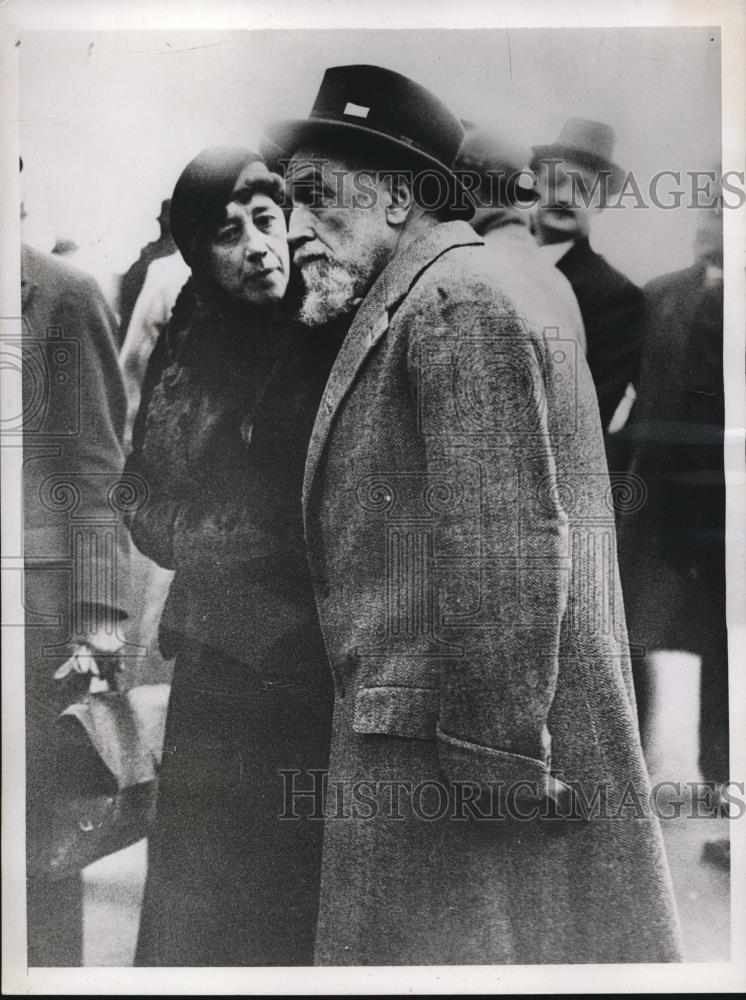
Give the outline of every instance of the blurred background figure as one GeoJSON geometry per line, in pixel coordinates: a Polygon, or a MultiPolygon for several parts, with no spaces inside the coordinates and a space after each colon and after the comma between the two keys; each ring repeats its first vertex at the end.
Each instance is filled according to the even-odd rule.
{"type": "Polygon", "coordinates": [[[82,886],[80,874],[52,881],[32,860],[43,855],[52,820],[52,794],[61,779],[52,735],[58,714],[78,695],[53,677],[56,669],[81,645],[93,654],[116,654],[122,645],[120,628],[129,608],[129,537],[110,500],[122,472],[125,399],[116,359],[114,318],[94,280],[56,258],[26,246],[22,248],[24,515],[27,836],[29,867],[27,886],[28,964],[37,967],[82,965],[82,886]]]}
{"type": "MultiPolygon", "coordinates": [[[[700,656],[699,763],[703,779],[719,785],[729,780],[728,682],[725,571],[725,529],[722,210],[718,193],[714,194],[711,207],[702,210],[694,244],[695,262],[691,267],[653,280],[645,287],[646,309],[642,358],[637,397],[623,435],[632,449],[631,470],[643,479],[648,490],[645,505],[619,519],[620,566],[631,643],[641,644],[648,655],[660,650],[688,651],[700,656]]],[[[659,702],[655,671],[649,659],[636,664],[636,682],[643,734],[651,729],[651,715],[667,711],[659,702]]],[[[706,854],[725,864],[728,860],[727,841],[706,845],[706,854]]]]}
{"type": "Polygon", "coordinates": [[[485,241],[506,290],[517,302],[524,315],[533,316],[541,328],[556,328],[559,338],[573,338],[585,351],[585,336],[581,314],[571,284],[543,255],[529,229],[529,214],[537,196],[528,171],[528,151],[506,137],[480,128],[470,121],[462,121],[466,135],[455,167],[459,171],[468,171],[476,183],[472,190],[477,207],[471,225],[485,241]]]}
{"type": "Polygon", "coordinates": [[[179,251],[156,259],[148,266],[144,284],[135,304],[120,354],[120,366],[124,380],[128,403],[128,412],[124,443],[129,447],[133,424],[139,408],[142,385],[149,359],[159,337],[166,329],[179,293],[189,278],[190,272],[179,251]]]}
{"type": "Polygon", "coordinates": [[[121,281],[118,303],[118,311],[120,319],[119,330],[119,346],[124,341],[137,300],[143,288],[150,264],[157,259],[171,255],[177,251],[170,229],[170,199],[166,199],[161,202],[160,212],[156,220],[160,230],[158,238],[143,246],[137,259],[126,272],[121,281]]]}
{"type": "Polygon", "coordinates": [[[536,172],[539,198],[535,219],[536,236],[546,258],[564,274],[574,290],[584,322],[587,345],[587,359],[596,388],[603,430],[607,431],[630,383],[635,382],[639,357],[643,299],[641,290],[590,247],[590,232],[593,218],[610,198],[622,189],[624,173],[613,161],[614,133],[608,124],[572,117],[563,125],[556,143],[534,146],[531,168],[536,172]]]}

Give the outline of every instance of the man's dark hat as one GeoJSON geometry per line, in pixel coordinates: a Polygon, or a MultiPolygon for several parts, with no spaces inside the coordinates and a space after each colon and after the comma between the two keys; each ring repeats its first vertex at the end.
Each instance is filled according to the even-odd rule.
{"type": "Polygon", "coordinates": [[[578,118],[571,118],[564,124],[555,144],[534,146],[531,170],[537,171],[542,161],[550,159],[567,159],[609,176],[608,189],[612,194],[621,189],[624,181],[624,171],[612,160],[615,140],[614,130],[604,123],[578,118]]]}
{"type": "Polygon", "coordinates": [[[431,92],[403,75],[384,68],[367,65],[331,67],[326,70],[317,96],[308,118],[273,122],[266,129],[266,142],[260,149],[267,163],[275,166],[305,144],[311,145],[321,139],[348,135],[353,150],[356,138],[371,140],[391,149],[400,149],[411,160],[440,175],[447,185],[448,201],[442,207],[451,218],[470,219],[473,214],[473,205],[467,191],[461,184],[452,169],[463,138],[463,130],[457,117],[431,92]]]}

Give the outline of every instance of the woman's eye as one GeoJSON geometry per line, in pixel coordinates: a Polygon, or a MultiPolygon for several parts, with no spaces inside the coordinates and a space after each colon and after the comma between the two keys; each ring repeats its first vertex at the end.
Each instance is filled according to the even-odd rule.
{"type": "Polygon", "coordinates": [[[216,241],[218,244],[223,246],[235,244],[240,239],[240,229],[233,227],[232,228],[219,231],[216,237],[216,241]]]}
{"type": "Polygon", "coordinates": [[[265,232],[269,232],[275,223],[276,221],[274,216],[267,214],[258,217],[255,222],[257,228],[265,232]]]}

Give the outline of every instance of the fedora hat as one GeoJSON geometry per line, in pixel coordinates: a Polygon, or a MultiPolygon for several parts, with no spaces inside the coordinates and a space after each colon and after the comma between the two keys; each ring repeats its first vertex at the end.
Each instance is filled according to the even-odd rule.
{"type": "Polygon", "coordinates": [[[571,118],[564,124],[555,143],[548,145],[540,145],[533,147],[531,169],[536,171],[543,160],[551,159],[567,159],[609,176],[609,191],[617,191],[623,186],[624,172],[613,160],[615,137],[613,129],[608,124],[580,118],[571,118]]]}
{"type": "Polygon", "coordinates": [[[267,126],[261,151],[267,163],[275,166],[303,146],[328,138],[347,136],[352,150],[356,140],[366,139],[389,149],[398,149],[407,156],[407,160],[441,176],[446,184],[447,204],[440,206],[451,218],[470,219],[473,214],[473,202],[452,169],[463,139],[463,130],[458,118],[431,92],[403,75],[384,68],[368,65],[351,65],[326,68],[319,90],[308,118],[272,122],[267,126]]]}

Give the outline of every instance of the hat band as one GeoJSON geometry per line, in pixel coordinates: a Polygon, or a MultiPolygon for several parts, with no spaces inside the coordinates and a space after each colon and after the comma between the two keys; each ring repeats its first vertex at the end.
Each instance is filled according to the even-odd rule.
{"type": "Polygon", "coordinates": [[[438,154],[433,152],[420,142],[405,134],[393,130],[382,121],[367,114],[363,117],[359,112],[366,109],[348,102],[347,107],[351,109],[344,117],[340,117],[339,111],[313,108],[308,122],[322,121],[338,125],[352,125],[371,133],[371,137],[388,138],[405,145],[414,150],[438,161],[446,170],[450,169],[449,165],[438,154]]]}

